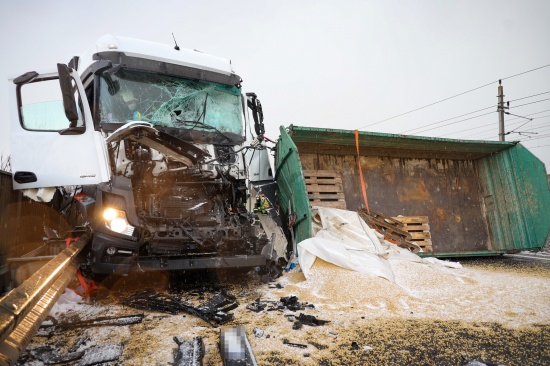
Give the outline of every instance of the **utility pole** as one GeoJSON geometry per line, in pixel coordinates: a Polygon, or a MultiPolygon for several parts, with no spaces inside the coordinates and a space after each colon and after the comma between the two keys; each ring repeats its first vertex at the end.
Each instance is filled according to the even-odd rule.
{"type": "Polygon", "coordinates": [[[501,84],[501,80],[499,80],[498,93],[497,97],[498,99],[498,105],[497,110],[499,113],[499,141],[505,141],[504,122],[504,108],[505,110],[503,98],[504,97],[503,92],[503,87],[501,84]]]}

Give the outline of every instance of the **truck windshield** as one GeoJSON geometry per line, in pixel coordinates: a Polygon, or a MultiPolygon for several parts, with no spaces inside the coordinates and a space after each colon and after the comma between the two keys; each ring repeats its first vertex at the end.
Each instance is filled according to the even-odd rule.
{"type": "Polygon", "coordinates": [[[132,70],[119,69],[116,73],[110,74],[104,73],[101,77],[99,92],[99,105],[101,122],[118,123],[126,123],[134,121],[143,121],[152,123],[157,126],[220,132],[224,134],[242,135],[242,109],[240,89],[234,86],[179,78],[177,77],[132,70]]]}

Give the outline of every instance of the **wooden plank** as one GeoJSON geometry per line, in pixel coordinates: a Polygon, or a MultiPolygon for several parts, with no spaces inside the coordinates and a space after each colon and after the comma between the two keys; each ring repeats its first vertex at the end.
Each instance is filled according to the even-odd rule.
{"type": "Polygon", "coordinates": [[[343,188],[342,184],[326,185],[313,184],[310,184],[306,185],[308,192],[343,192],[343,188]]]}
{"type": "Polygon", "coordinates": [[[394,219],[399,221],[403,223],[428,223],[429,221],[428,216],[404,216],[400,217],[391,217],[394,219]]]}
{"type": "Polygon", "coordinates": [[[305,178],[312,177],[340,177],[340,174],[334,171],[330,170],[304,170],[304,176],[305,178]]]}
{"type": "Polygon", "coordinates": [[[339,184],[343,183],[341,177],[327,178],[313,177],[311,178],[305,178],[305,181],[306,185],[311,184],[325,184],[323,185],[330,184],[339,184]]]}
{"type": "Polygon", "coordinates": [[[409,232],[420,231],[429,231],[430,229],[430,225],[428,224],[403,224],[402,229],[409,232]]]}
{"type": "Polygon", "coordinates": [[[308,191],[308,199],[330,200],[345,199],[345,197],[344,193],[309,193],[308,191]]]}
{"type": "Polygon", "coordinates": [[[427,239],[431,238],[431,236],[430,232],[409,232],[412,238],[412,241],[423,239],[427,239]]]}

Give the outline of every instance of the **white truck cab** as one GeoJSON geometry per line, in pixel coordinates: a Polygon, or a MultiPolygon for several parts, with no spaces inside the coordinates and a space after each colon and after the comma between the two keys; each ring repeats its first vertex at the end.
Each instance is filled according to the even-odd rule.
{"type": "Polygon", "coordinates": [[[275,185],[267,157],[268,151],[263,140],[263,115],[259,101],[254,93],[242,94],[240,77],[234,73],[230,61],[202,53],[134,39],[105,35],[87,53],[74,57],[68,65],[57,64],[57,72],[42,74],[28,72],[12,80],[12,162],[14,189],[74,186],[70,207],[64,213],[74,226],[84,226],[93,232],[93,238],[88,265],[94,273],[126,272],[135,267],[145,270],[268,266],[280,257],[284,257],[286,248],[274,244],[254,217],[250,204],[250,185],[256,185],[275,204],[275,185]],[[257,136],[247,136],[246,104],[252,111],[257,136]]]}

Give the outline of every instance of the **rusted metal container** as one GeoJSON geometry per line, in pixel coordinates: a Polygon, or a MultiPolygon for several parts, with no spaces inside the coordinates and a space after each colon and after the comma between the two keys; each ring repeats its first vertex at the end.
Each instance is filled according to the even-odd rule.
{"type": "Polygon", "coordinates": [[[512,142],[471,141],[363,132],[359,133],[359,158],[354,131],[291,126],[286,129],[282,127],[276,155],[276,176],[279,187],[279,203],[284,213],[293,217],[293,227],[297,242],[312,236],[310,205],[325,205],[356,210],[364,206],[358,160],[362,169],[369,207],[389,217],[406,216],[428,217],[433,252],[422,253],[442,257],[493,255],[543,247],[550,231],[550,195],[544,164],[520,144],[512,142]],[[304,179],[304,171],[308,176],[319,170],[335,180],[331,189],[325,188],[312,192],[310,178],[304,179]]]}

